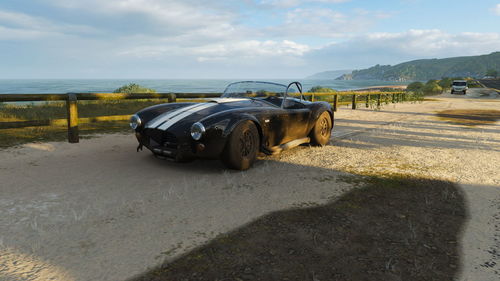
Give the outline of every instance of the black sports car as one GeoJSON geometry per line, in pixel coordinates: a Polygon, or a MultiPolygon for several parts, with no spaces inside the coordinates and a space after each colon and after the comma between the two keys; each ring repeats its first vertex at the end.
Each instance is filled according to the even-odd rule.
{"type": "Polygon", "coordinates": [[[311,102],[304,99],[301,84],[297,82],[287,85],[265,82],[244,81],[230,84],[220,98],[206,99],[206,103],[167,103],[146,108],[131,116],[130,126],[135,130],[139,145],[138,150],[145,146],[155,155],[178,161],[187,161],[197,158],[220,158],[229,168],[243,170],[250,168],[256,159],[258,153],[273,154],[304,143],[322,146],[329,143],[334,117],[330,104],[326,102],[311,102]]]}

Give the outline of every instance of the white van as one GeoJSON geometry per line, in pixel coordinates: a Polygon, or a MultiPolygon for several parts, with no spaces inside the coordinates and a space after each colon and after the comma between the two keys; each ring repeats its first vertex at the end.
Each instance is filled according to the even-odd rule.
{"type": "Polygon", "coordinates": [[[467,81],[463,80],[454,80],[451,87],[451,94],[453,94],[456,92],[460,92],[465,95],[468,88],[467,83],[467,81]]]}

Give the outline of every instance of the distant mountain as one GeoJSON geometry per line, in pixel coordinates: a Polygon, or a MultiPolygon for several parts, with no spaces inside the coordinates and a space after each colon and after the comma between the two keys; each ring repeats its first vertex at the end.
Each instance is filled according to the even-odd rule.
{"type": "Polygon", "coordinates": [[[349,74],[344,74],[337,78],[337,80],[374,80],[397,81],[426,81],[432,79],[440,79],[444,77],[466,77],[481,78],[485,76],[487,70],[494,69],[500,72],[500,52],[495,52],[488,55],[461,57],[457,57],[441,59],[426,59],[407,62],[392,66],[390,65],[377,65],[367,69],[353,71],[349,74]]]}
{"type": "Polygon", "coordinates": [[[308,79],[334,79],[345,74],[351,73],[354,70],[350,69],[352,70],[340,70],[326,71],[318,73],[315,74],[305,78],[308,79]]]}

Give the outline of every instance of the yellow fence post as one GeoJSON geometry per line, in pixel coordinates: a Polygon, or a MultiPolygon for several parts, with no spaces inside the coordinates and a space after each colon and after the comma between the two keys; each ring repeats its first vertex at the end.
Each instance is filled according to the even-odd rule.
{"type": "Polygon", "coordinates": [[[79,141],[78,121],[78,117],[77,98],[75,94],[68,94],[66,103],[67,107],[67,115],[68,135],[68,139],[69,143],[78,143],[79,141]]]}
{"type": "Polygon", "coordinates": [[[170,94],[167,99],[168,101],[168,103],[175,103],[176,101],[176,95],[174,94],[170,94]]]}

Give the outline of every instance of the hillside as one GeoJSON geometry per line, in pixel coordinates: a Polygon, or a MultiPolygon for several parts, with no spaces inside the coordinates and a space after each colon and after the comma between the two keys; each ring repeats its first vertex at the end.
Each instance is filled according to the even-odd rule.
{"type": "Polygon", "coordinates": [[[349,70],[337,70],[320,72],[310,76],[306,77],[306,79],[334,79],[345,74],[351,73],[353,70],[351,69],[349,70]]]}
{"type": "Polygon", "coordinates": [[[392,66],[390,65],[377,65],[367,69],[359,70],[355,70],[350,74],[345,74],[337,78],[337,80],[375,80],[398,81],[424,81],[432,79],[440,79],[444,77],[465,77],[482,78],[488,69],[494,69],[500,72],[500,52],[495,52],[488,55],[461,57],[457,57],[441,59],[426,59],[407,62],[392,66]]]}

